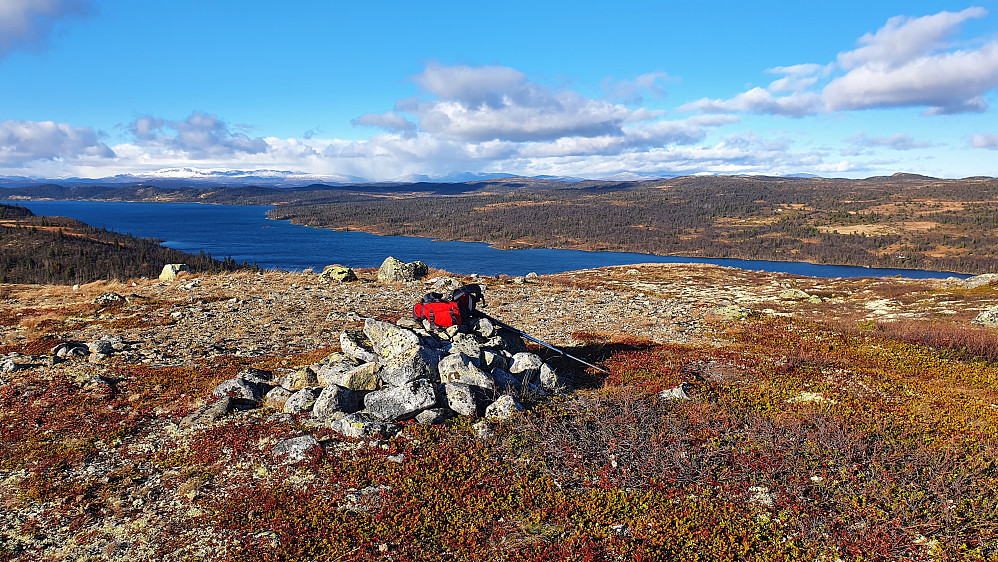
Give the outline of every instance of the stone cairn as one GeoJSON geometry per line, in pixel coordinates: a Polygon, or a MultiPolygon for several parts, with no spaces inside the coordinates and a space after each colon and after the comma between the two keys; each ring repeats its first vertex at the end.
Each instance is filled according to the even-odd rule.
{"type": "Polygon", "coordinates": [[[388,436],[397,429],[397,423],[414,419],[421,423],[438,424],[456,415],[477,417],[482,416],[488,421],[504,419],[523,408],[513,396],[519,393],[552,390],[561,385],[558,374],[535,354],[528,352],[519,334],[497,327],[487,318],[475,318],[464,328],[434,329],[413,319],[403,319],[394,324],[367,318],[362,329],[346,329],[340,336],[341,352],[333,353],[321,361],[277,379],[268,371],[248,369],[214,389],[214,396],[222,399],[191,415],[190,420],[216,419],[235,409],[263,406],[291,414],[307,414],[307,419],[317,425],[325,425],[348,437],[388,436]]]}

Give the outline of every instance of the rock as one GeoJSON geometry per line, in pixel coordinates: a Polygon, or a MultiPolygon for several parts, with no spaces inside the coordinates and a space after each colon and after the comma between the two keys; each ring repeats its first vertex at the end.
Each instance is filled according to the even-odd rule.
{"type": "Polygon", "coordinates": [[[461,352],[470,357],[477,363],[481,361],[484,345],[478,341],[477,337],[471,334],[461,333],[455,333],[451,340],[451,353],[461,352]]]}
{"type": "Polygon", "coordinates": [[[476,392],[476,387],[463,383],[446,383],[441,385],[441,394],[444,398],[444,404],[453,411],[464,416],[477,416],[484,405],[485,400],[480,395],[480,390],[476,392]]]}
{"type": "Polygon", "coordinates": [[[235,403],[235,399],[231,397],[226,397],[209,404],[208,404],[192,413],[181,420],[180,425],[186,427],[203,425],[218,420],[234,411],[235,403]]]}
{"type": "Polygon", "coordinates": [[[370,340],[363,330],[347,329],[342,332],[340,336],[340,346],[343,353],[356,360],[362,362],[376,362],[378,357],[370,340]]]}
{"type": "Polygon", "coordinates": [[[313,417],[324,419],[329,417],[335,412],[355,413],[359,408],[360,397],[350,389],[335,384],[326,387],[322,390],[315,402],[312,412],[313,417]]]}
{"type": "Polygon", "coordinates": [[[343,501],[336,507],[340,511],[347,511],[357,513],[366,513],[380,508],[385,494],[392,491],[392,487],[385,485],[373,485],[345,495],[343,501]]]}
{"type": "Polygon", "coordinates": [[[749,497],[748,501],[753,504],[763,507],[772,507],[777,496],[774,492],[773,494],[768,487],[760,486],[753,486],[748,488],[749,497]]]}
{"type": "Polygon", "coordinates": [[[960,285],[965,288],[971,289],[998,282],[998,274],[983,274],[981,275],[977,275],[963,280],[960,285]]]}
{"type": "Polygon", "coordinates": [[[164,281],[174,281],[180,272],[191,272],[187,264],[165,264],[159,277],[159,280],[164,281]]]}
{"type": "Polygon", "coordinates": [[[469,326],[473,332],[487,339],[493,337],[496,332],[496,326],[487,318],[476,317],[469,320],[469,326]]]}
{"type": "Polygon", "coordinates": [[[540,357],[535,354],[528,352],[521,352],[515,354],[509,369],[510,373],[520,378],[524,384],[529,384],[539,376],[543,362],[540,357]]]}
{"type": "Polygon", "coordinates": [[[238,378],[253,384],[271,386],[269,387],[275,386],[273,379],[273,374],[269,371],[253,368],[247,368],[237,374],[235,378],[238,378]]]}
{"type": "Polygon", "coordinates": [[[338,385],[356,391],[368,391],[380,389],[382,385],[382,379],[377,375],[378,365],[375,363],[365,363],[342,373],[327,373],[324,378],[328,381],[326,385],[333,384],[338,385]]]}
{"type": "Polygon", "coordinates": [[[823,302],[822,298],[816,295],[811,295],[807,300],[808,303],[813,304],[819,304],[823,302]]]}
{"type": "Polygon", "coordinates": [[[90,352],[88,346],[82,343],[74,341],[67,341],[59,344],[52,348],[50,354],[54,357],[63,358],[77,356],[87,356],[90,352]]]}
{"type": "Polygon", "coordinates": [[[388,388],[367,394],[364,399],[364,403],[366,410],[379,419],[386,421],[400,421],[413,418],[420,410],[432,407],[437,404],[437,399],[434,384],[422,378],[402,386],[388,388]]]}
{"type": "Polygon", "coordinates": [[[724,305],[711,308],[707,313],[712,315],[717,316],[726,321],[735,321],[750,317],[755,314],[753,310],[736,305],[724,305]]]}
{"type": "Polygon", "coordinates": [[[0,359],[0,374],[6,374],[11,373],[17,370],[18,366],[12,358],[5,358],[0,359]]]}
{"type": "Polygon", "coordinates": [[[477,438],[482,440],[487,439],[491,436],[493,432],[491,422],[484,420],[482,420],[472,425],[472,428],[475,430],[477,438]]]}
{"type": "Polygon", "coordinates": [[[970,323],[988,327],[998,327],[998,306],[984,311],[978,314],[970,323]]]}
{"type": "Polygon", "coordinates": [[[444,423],[454,415],[454,412],[446,408],[433,408],[419,412],[416,417],[415,420],[422,425],[440,425],[444,423]]]}
{"type": "Polygon", "coordinates": [[[284,440],[274,446],[271,451],[275,457],[283,457],[290,461],[295,462],[304,460],[314,455],[320,455],[322,452],[322,448],[319,442],[311,435],[307,435],[284,440]]]}
{"type": "Polygon", "coordinates": [[[339,433],[347,437],[356,438],[363,438],[379,436],[386,437],[398,430],[395,424],[390,424],[376,418],[369,413],[364,411],[350,414],[338,420],[332,421],[329,424],[330,429],[339,433]]]}
{"type": "Polygon", "coordinates": [[[684,382],[673,388],[661,391],[658,395],[660,399],[667,400],[690,400],[692,399],[689,393],[692,392],[693,386],[689,383],[684,382]]]}
{"type": "Polygon", "coordinates": [[[292,395],[290,391],[280,386],[276,386],[269,391],[265,396],[264,401],[265,406],[273,409],[283,411],[286,403],[292,395]]]}
{"type": "Polygon", "coordinates": [[[504,356],[489,349],[483,349],[480,364],[481,368],[486,371],[491,371],[495,369],[501,369],[505,370],[509,368],[509,360],[504,356]]]}
{"type": "Polygon", "coordinates": [[[801,392],[797,396],[787,399],[785,402],[790,404],[795,403],[820,403],[837,404],[836,400],[829,399],[822,394],[813,392],[801,392]]]}
{"type": "Polygon", "coordinates": [[[485,415],[485,419],[489,421],[496,421],[508,419],[515,413],[523,411],[523,407],[510,395],[504,395],[486,408],[485,415]]]}
{"type": "Polygon", "coordinates": [[[473,360],[464,354],[459,353],[445,356],[438,363],[439,380],[443,383],[460,382],[480,387],[484,389],[495,390],[494,380],[486,374],[475,364],[473,360]]]}
{"type": "Polygon", "coordinates": [[[324,283],[337,282],[341,283],[359,280],[355,273],[351,268],[345,267],[337,264],[335,265],[330,265],[325,267],[318,277],[319,281],[324,283]]]}
{"type": "Polygon", "coordinates": [[[281,379],[280,385],[290,391],[295,392],[307,387],[313,387],[318,386],[318,377],[314,370],[309,366],[290,373],[281,379]]]}
{"type": "Polygon", "coordinates": [[[317,378],[319,386],[329,386],[334,384],[345,374],[359,366],[356,360],[341,353],[335,353],[336,357],[319,366],[317,372],[317,378]]]}
{"type": "Polygon", "coordinates": [[[522,375],[515,376],[502,369],[497,368],[492,370],[490,375],[495,386],[495,391],[499,393],[508,393],[520,390],[524,384],[530,385],[530,381],[524,382],[522,375]]]}
{"type": "Polygon", "coordinates": [[[498,347],[508,351],[511,357],[517,353],[527,351],[527,347],[519,334],[509,329],[503,328],[497,330],[497,334],[489,342],[489,347],[498,347]]]}
{"type": "Polygon", "coordinates": [[[545,363],[540,367],[539,378],[540,385],[544,388],[551,390],[565,386],[565,384],[553,368],[545,363]]]}
{"type": "Polygon", "coordinates": [[[223,382],[216,387],[213,392],[214,396],[221,398],[229,396],[236,398],[240,398],[257,403],[262,399],[263,393],[260,385],[254,384],[239,378],[234,378],[223,382]]]}
{"type": "Polygon", "coordinates": [[[424,379],[439,380],[437,365],[440,358],[440,352],[424,346],[416,347],[395,355],[384,361],[378,374],[385,383],[392,386],[400,386],[417,379],[424,379]]]}
{"type": "Polygon", "coordinates": [[[90,352],[96,354],[102,354],[106,356],[113,353],[114,349],[110,342],[102,340],[98,340],[93,342],[89,342],[86,344],[90,352]]]}
{"type": "Polygon", "coordinates": [[[421,345],[421,338],[413,331],[399,327],[393,324],[376,320],[371,318],[366,318],[363,331],[370,341],[375,352],[383,359],[387,359],[421,345]]]}
{"type": "Polygon", "coordinates": [[[100,295],[93,301],[95,305],[103,307],[123,303],[126,299],[118,293],[111,292],[107,292],[100,295]]]}
{"type": "Polygon", "coordinates": [[[779,293],[778,298],[782,300],[804,300],[809,298],[811,296],[809,294],[799,289],[788,289],[779,293]]]}
{"type": "Polygon", "coordinates": [[[407,263],[390,256],[385,259],[380,268],[378,273],[377,280],[384,283],[405,282],[417,281],[428,274],[428,266],[423,261],[416,261],[407,263]]]}
{"type": "Polygon", "coordinates": [[[289,414],[299,414],[307,412],[311,412],[312,408],[323,389],[320,387],[309,386],[301,389],[291,395],[286,402],[282,412],[289,414]]]}
{"type": "Polygon", "coordinates": [[[537,273],[535,272],[531,272],[525,275],[523,280],[528,281],[536,281],[539,277],[537,273]]]}

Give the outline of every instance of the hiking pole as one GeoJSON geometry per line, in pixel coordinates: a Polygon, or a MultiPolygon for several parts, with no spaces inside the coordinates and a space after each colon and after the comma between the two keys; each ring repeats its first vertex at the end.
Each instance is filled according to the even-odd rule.
{"type": "Polygon", "coordinates": [[[569,358],[591,368],[606,374],[611,374],[608,370],[589,363],[579,358],[564,352],[564,351],[526,333],[480,311],[475,310],[475,313],[489,320],[500,327],[510,330],[529,340],[554,351],[565,357],[569,358]]]}

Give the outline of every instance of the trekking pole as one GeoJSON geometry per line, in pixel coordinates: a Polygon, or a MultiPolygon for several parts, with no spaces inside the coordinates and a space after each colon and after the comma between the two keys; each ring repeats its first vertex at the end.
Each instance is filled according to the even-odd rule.
{"type": "Polygon", "coordinates": [[[488,315],[476,310],[477,314],[489,320],[499,326],[512,331],[529,340],[554,351],[565,357],[569,358],[591,368],[606,374],[611,374],[608,370],[589,363],[579,358],[564,352],[564,351],[528,334],[501,321],[488,315]]]}

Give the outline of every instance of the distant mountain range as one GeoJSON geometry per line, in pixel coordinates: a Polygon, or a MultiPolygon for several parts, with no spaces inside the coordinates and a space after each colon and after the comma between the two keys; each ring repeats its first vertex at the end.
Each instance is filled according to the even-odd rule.
{"type": "MultiPolygon", "coordinates": [[[[273,170],[212,170],[184,167],[131,174],[123,174],[100,178],[32,178],[20,176],[0,176],[0,187],[23,187],[41,184],[76,185],[144,185],[158,187],[198,186],[202,187],[219,186],[300,187],[317,184],[337,186],[363,184],[386,183],[458,183],[520,177],[514,174],[471,172],[449,174],[444,176],[431,176],[419,174],[404,175],[385,182],[375,182],[362,177],[339,174],[316,174],[297,171],[273,170]]],[[[640,181],[676,177],[676,174],[648,174],[624,172],[613,175],[593,178],[566,176],[538,175],[534,179],[574,182],[590,180],[621,181],[640,181]]]]}

